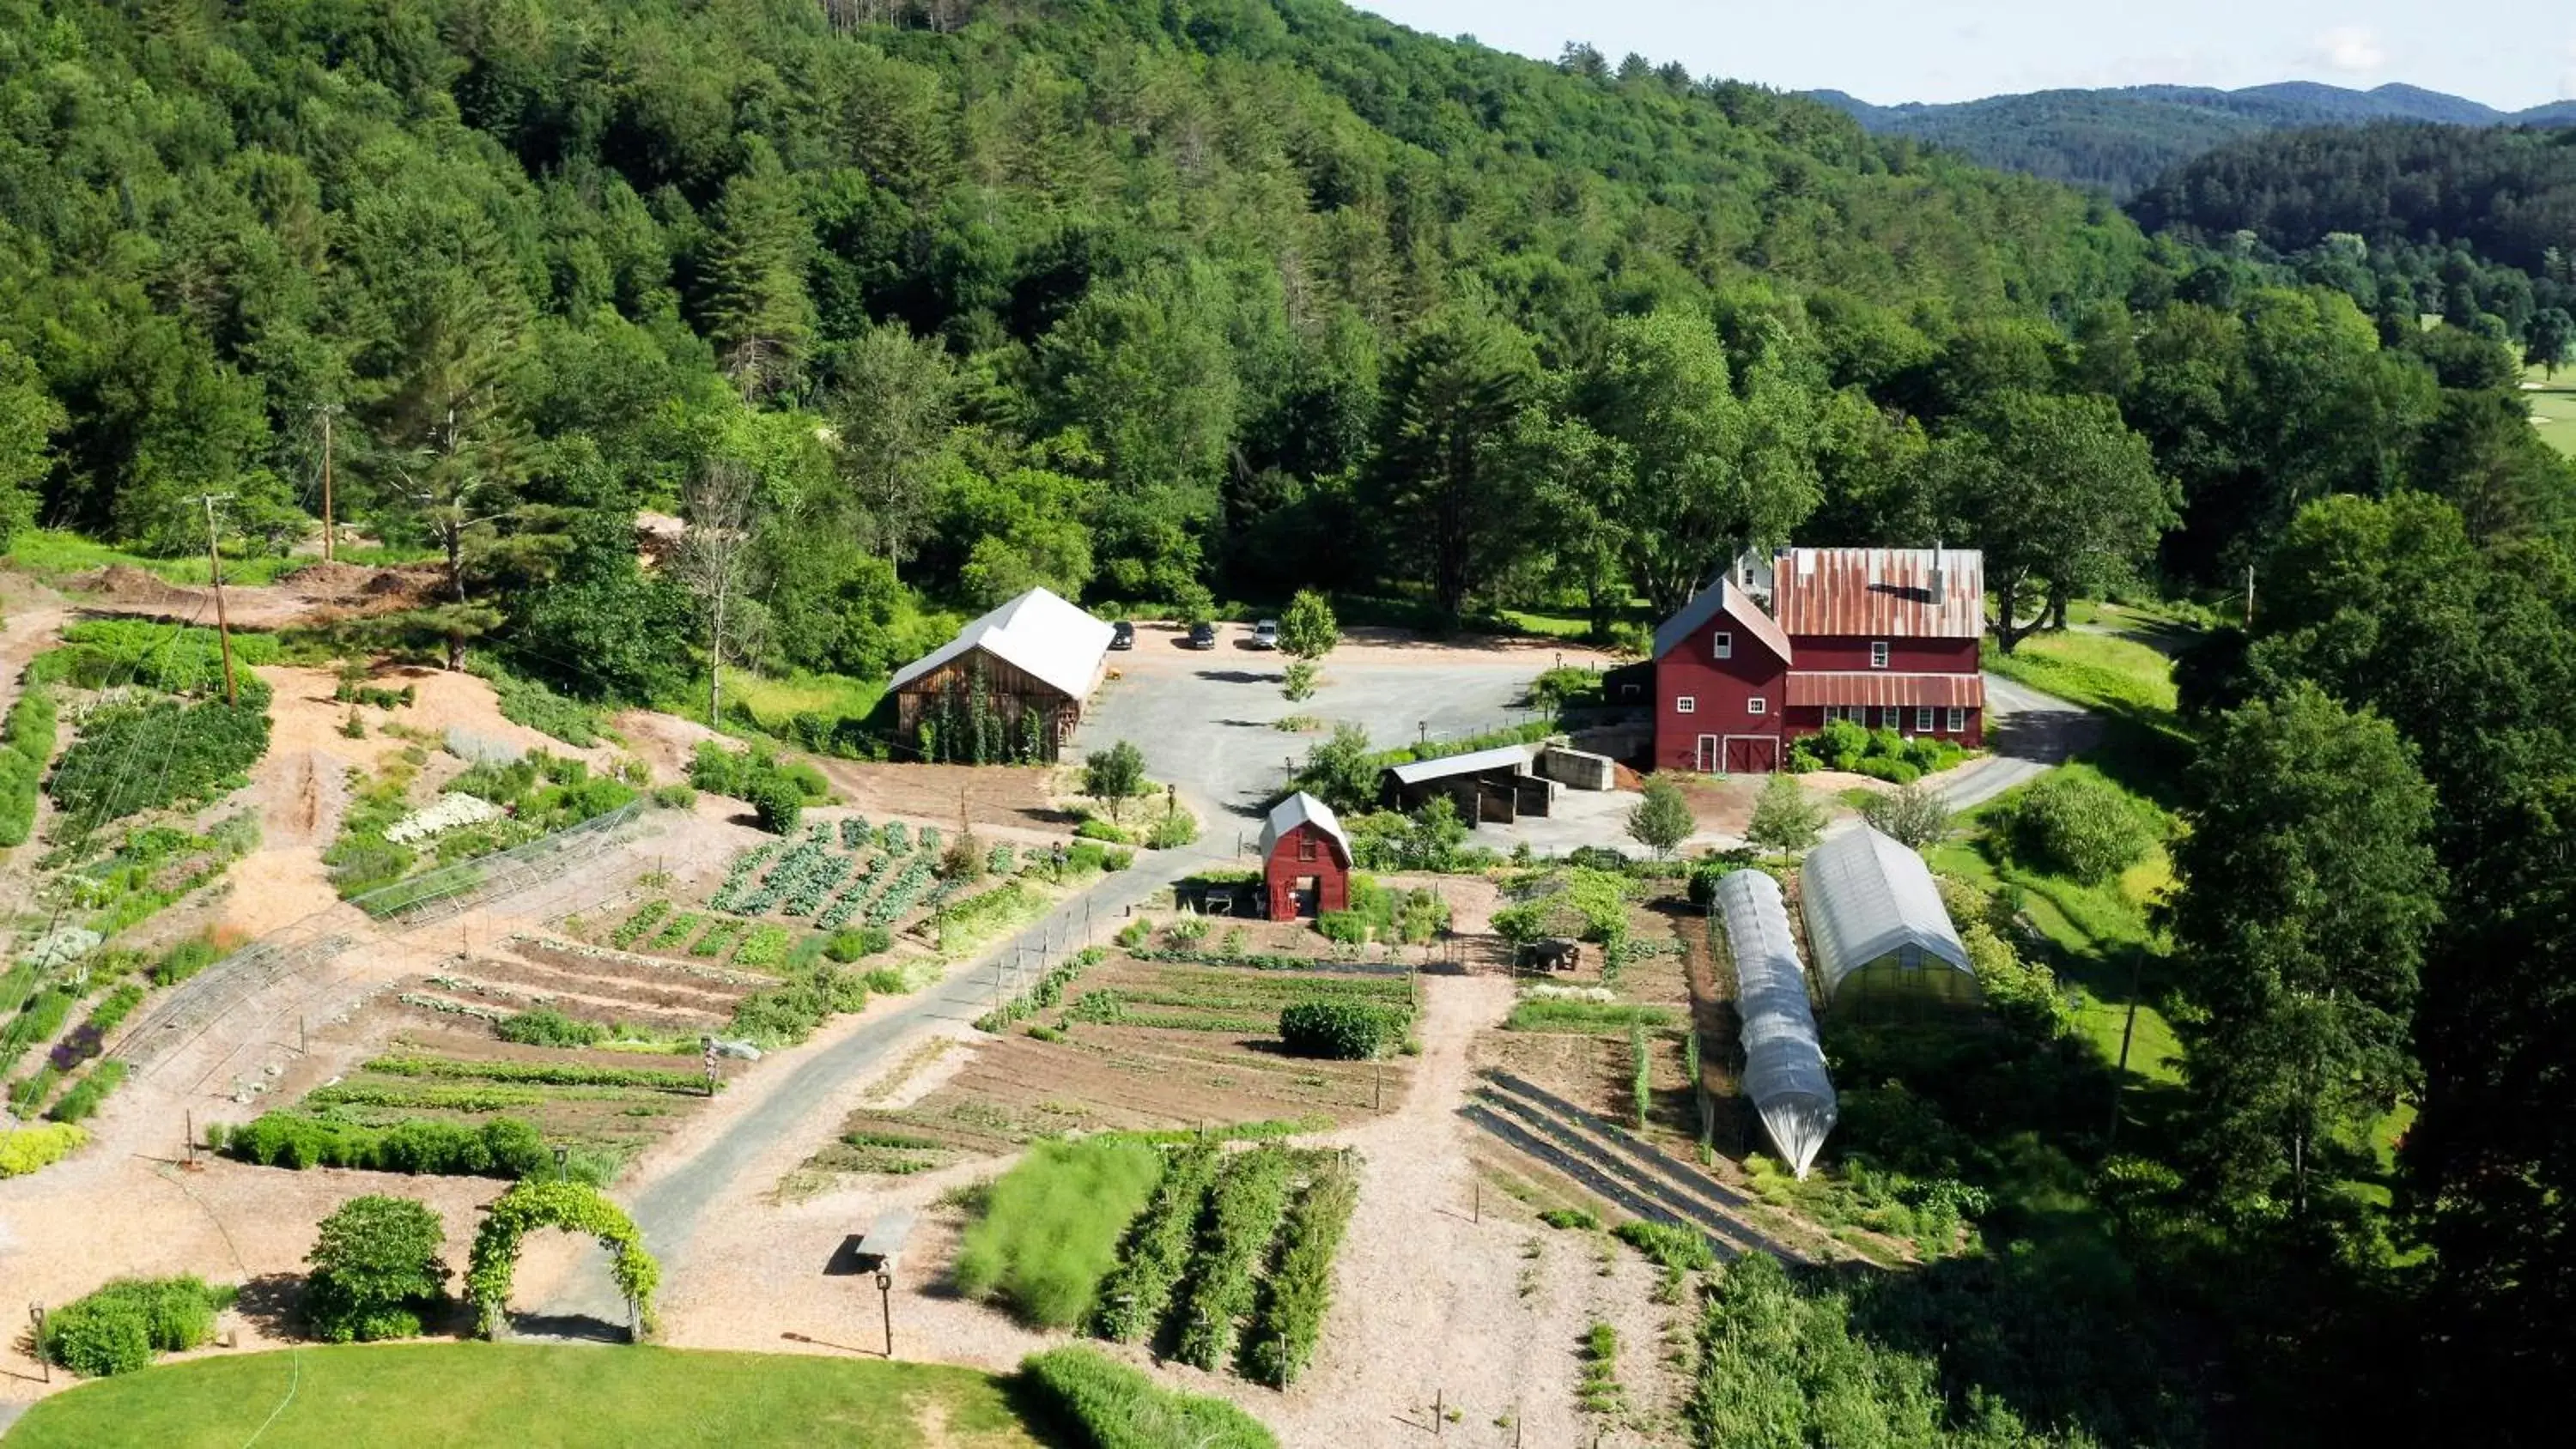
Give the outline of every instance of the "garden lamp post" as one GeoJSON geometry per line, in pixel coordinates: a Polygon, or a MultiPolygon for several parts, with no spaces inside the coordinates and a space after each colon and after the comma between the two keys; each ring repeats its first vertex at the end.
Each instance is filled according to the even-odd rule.
{"type": "Polygon", "coordinates": [[[40,1302],[30,1304],[30,1316],[34,1332],[33,1347],[43,1372],[44,1382],[50,1385],[50,1360],[46,1354],[43,1342],[44,1338],[45,1308],[40,1302]]]}
{"type": "Polygon", "coordinates": [[[569,1147],[558,1144],[553,1150],[559,1183],[568,1180],[568,1167],[569,1147]]]}

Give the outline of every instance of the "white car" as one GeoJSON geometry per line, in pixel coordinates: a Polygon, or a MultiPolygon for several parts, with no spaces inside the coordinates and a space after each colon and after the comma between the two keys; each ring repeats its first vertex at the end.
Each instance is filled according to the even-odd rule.
{"type": "Polygon", "coordinates": [[[1250,637],[1250,646],[1256,649],[1273,650],[1279,646],[1279,625],[1276,619],[1264,619],[1257,623],[1250,637]]]}

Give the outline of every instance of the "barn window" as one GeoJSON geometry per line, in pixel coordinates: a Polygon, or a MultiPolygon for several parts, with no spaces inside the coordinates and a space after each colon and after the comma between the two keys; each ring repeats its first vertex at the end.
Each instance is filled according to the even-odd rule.
{"type": "Polygon", "coordinates": [[[1678,696],[1675,702],[1676,712],[1680,714],[1694,714],[1696,710],[1696,699],[1692,696],[1678,696]]]}
{"type": "Polygon", "coordinates": [[[1964,707],[1953,707],[1947,708],[1947,730],[1951,733],[1963,733],[1965,728],[1965,718],[1966,712],[1964,707]]]}
{"type": "Polygon", "coordinates": [[[1870,646],[1870,668],[1875,669],[1884,669],[1889,666],[1890,656],[1890,644],[1885,641],[1873,641],[1870,646]]]}
{"type": "Polygon", "coordinates": [[[1302,862],[1318,860],[1319,847],[1316,839],[1311,834],[1299,837],[1297,858],[1302,862]]]}
{"type": "Polygon", "coordinates": [[[1748,697],[1746,708],[1748,715],[1767,715],[1767,699],[1759,696],[1748,697]]]}
{"type": "Polygon", "coordinates": [[[1903,710],[1901,706],[1883,706],[1880,710],[1880,722],[1882,727],[1891,730],[1901,729],[1903,710]]]}
{"type": "Polygon", "coordinates": [[[1915,721],[1914,728],[1917,733],[1930,733],[1934,731],[1934,711],[1932,707],[1917,707],[1915,711],[1915,721]]]}
{"type": "Polygon", "coordinates": [[[1713,637],[1713,657],[1717,660],[1728,660],[1732,658],[1733,638],[1730,631],[1717,631],[1713,637]]]}

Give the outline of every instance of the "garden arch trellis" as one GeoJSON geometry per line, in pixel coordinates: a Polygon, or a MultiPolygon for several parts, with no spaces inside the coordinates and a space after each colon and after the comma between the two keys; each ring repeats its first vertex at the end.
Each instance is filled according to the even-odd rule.
{"type": "Polygon", "coordinates": [[[533,1229],[551,1227],[592,1236],[615,1255],[611,1274],[627,1300],[639,1340],[657,1326],[652,1298],[659,1281],[659,1264],[645,1248],[631,1217],[596,1189],[584,1183],[522,1180],[491,1205],[473,1243],[466,1278],[467,1297],[476,1307],[478,1332],[486,1338],[496,1337],[503,1325],[523,1237],[533,1229]]]}

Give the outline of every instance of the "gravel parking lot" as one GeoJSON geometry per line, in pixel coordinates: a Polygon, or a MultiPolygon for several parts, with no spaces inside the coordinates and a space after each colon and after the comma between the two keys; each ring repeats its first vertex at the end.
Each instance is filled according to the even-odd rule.
{"type": "MultiPolygon", "coordinates": [[[[1176,629],[1139,624],[1135,649],[1110,655],[1113,678],[1095,698],[1073,745],[1077,751],[1098,749],[1125,738],[1143,749],[1152,778],[1174,783],[1207,820],[1212,840],[1239,821],[1248,834],[1257,809],[1333,722],[1357,722],[1381,748],[1415,740],[1472,735],[1538,717],[1520,705],[1529,680],[1558,662],[1606,667],[1614,661],[1593,651],[1518,640],[1421,641],[1390,632],[1353,631],[1323,665],[1323,684],[1314,698],[1292,706],[1279,691],[1285,655],[1248,647],[1248,626],[1222,625],[1216,650],[1190,651],[1176,629]],[[1294,714],[1325,721],[1325,731],[1282,732],[1276,722],[1294,714]]],[[[1477,838],[1507,847],[1514,836],[1488,825],[1477,838]]]]}

